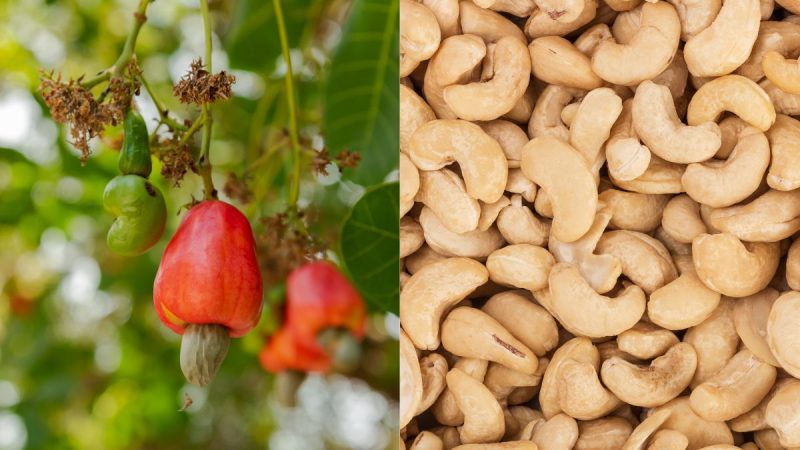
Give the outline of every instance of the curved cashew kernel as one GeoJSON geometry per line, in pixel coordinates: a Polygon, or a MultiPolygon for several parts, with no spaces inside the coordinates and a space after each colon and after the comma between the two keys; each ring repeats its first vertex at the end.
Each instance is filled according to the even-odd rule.
{"type": "Polygon", "coordinates": [[[793,190],[800,187],[800,155],[796,150],[797,143],[800,138],[800,122],[786,115],[779,114],[776,119],[775,124],[768,130],[766,134],[770,144],[772,158],[766,182],[774,189],[785,191],[793,190]]]}
{"type": "Polygon", "coordinates": [[[539,190],[534,202],[534,208],[537,213],[542,216],[552,219],[554,215],[553,211],[553,207],[550,199],[545,190],[539,190]]]}
{"type": "Polygon", "coordinates": [[[539,450],[536,444],[528,440],[521,440],[519,441],[510,441],[498,443],[484,444],[469,444],[453,447],[452,450],[539,450]]]}
{"type": "Polygon", "coordinates": [[[587,421],[582,421],[578,423],[579,431],[580,435],[574,447],[574,450],[607,450],[621,448],[632,432],[633,428],[630,422],[620,417],[608,416],[603,418],[587,421]]]}
{"type": "Polygon", "coordinates": [[[730,420],[754,408],[767,394],[775,381],[776,375],[776,368],[764,362],[745,349],[733,356],[721,370],[698,386],[693,390],[690,396],[690,405],[696,413],[707,420],[718,421],[730,420]]]}
{"type": "Polygon", "coordinates": [[[531,58],[532,72],[537,78],[550,84],[554,84],[578,89],[591,90],[602,86],[604,81],[592,71],[590,59],[569,41],[559,36],[544,36],[534,39],[528,46],[531,58]]]}
{"type": "Polygon", "coordinates": [[[460,33],[459,14],[459,5],[458,0],[421,0],[421,3],[430,9],[436,18],[440,28],[442,39],[460,33]]]}
{"type": "Polygon", "coordinates": [[[441,169],[437,171],[423,171],[419,173],[419,189],[416,196],[416,201],[428,207],[450,231],[461,234],[476,230],[478,226],[481,210],[479,203],[467,193],[463,180],[455,173],[447,169],[441,169]]]}
{"type": "Polygon", "coordinates": [[[472,34],[481,37],[485,42],[490,43],[496,42],[507,35],[515,38],[527,45],[527,40],[521,30],[511,21],[497,12],[482,8],[470,1],[460,1],[460,22],[463,34],[472,34]]]}
{"type": "Polygon", "coordinates": [[[800,380],[790,377],[786,378],[781,378],[777,379],[771,390],[761,401],[758,405],[747,412],[729,421],[730,429],[737,432],[750,432],[770,428],[766,421],[766,409],[771,400],[780,392],[792,384],[800,384],[800,380]]]}
{"type": "Polygon", "coordinates": [[[422,62],[429,59],[439,47],[441,36],[437,20],[432,11],[423,5],[412,0],[402,0],[400,11],[400,78],[407,76],[422,62]]]}
{"type": "MultiPolygon", "coordinates": [[[[401,152],[406,152],[409,139],[416,129],[423,124],[437,118],[431,108],[413,89],[401,84],[399,89],[400,109],[399,134],[401,152]]],[[[404,155],[401,154],[401,160],[404,155]]]]}
{"type": "Polygon", "coordinates": [[[764,72],[762,68],[762,64],[765,54],[771,51],[776,51],[783,56],[796,58],[800,53],[800,25],[786,21],[762,21],[760,25],[758,35],[751,53],[746,62],[739,67],[735,72],[757,82],[765,76],[764,72]]]}
{"type": "Polygon", "coordinates": [[[608,25],[604,23],[599,23],[586,29],[574,42],[575,47],[580,51],[590,57],[594,52],[601,41],[608,39],[612,37],[611,31],[608,25]]]}
{"type": "Polygon", "coordinates": [[[640,27],[641,29],[643,4],[640,4],[635,8],[618,14],[614,20],[610,30],[613,38],[617,42],[621,44],[628,44],[636,34],[640,27]]]}
{"type": "Polygon", "coordinates": [[[486,264],[491,280],[502,285],[525,289],[532,291],[542,289],[547,287],[549,271],[555,263],[553,257],[546,249],[530,244],[517,244],[507,246],[497,250],[489,255],[486,264]]]}
{"type": "Polygon", "coordinates": [[[725,75],[733,71],[747,60],[758,35],[758,31],[761,20],[760,0],[736,0],[724,2],[717,16],[709,26],[687,41],[684,49],[684,53],[689,70],[693,75],[703,77],[725,75]]]}
{"type": "Polygon", "coordinates": [[[777,87],[769,80],[765,78],[758,83],[769,97],[777,113],[789,115],[796,115],[800,114],[800,95],[792,94],[784,91],[777,87]]]}
{"type": "Polygon", "coordinates": [[[417,348],[425,350],[434,350],[439,347],[439,324],[443,315],[452,307],[461,301],[471,292],[488,281],[488,270],[481,264],[468,258],[449,258],[428,265],[416,272],[406,284],[400,296],[401,310],[400,316],[404,329],[417,348]]]}
{"type": "Polygon", "coordinates": [[[579,420],[593,420],[607,415],[620,406],[620,400],[603,386],[600,382],[596,367],[588,363],[570,359],[563,362],[558,373],[560,381],[558,386],[559,392],[559,406],[569,416],[579,420]]]}
{"type": "Polygon", "coordinates": [[[631,231],[619,230],[604,233],[597,244],[596,253],[601,254],[608,254],[616,257],[622,265],[622,272],[648,295],[652,292],[677,278],[678,274],[667,249],[656,239],[645,234],[631,231]]]}
{"type": "Polygon", "coordinates": [[[448,373],[446,377],[448,388],[453,395],[458,406],[464,414],[464,425],[459,428],[459,434],[462,443],[488,442],[495,442],[502,438],[505,430],[505,424],[501,407],[487,387],[463,371],[457,368],[453,368],[448,373]]]}
{"type": "Polygon", "coordinates": [[[518,100],[510,111],[503,116],[503,118],[518,124],[524,124],[529,121],[534,107],[538,90],[539,92],[542,88],[535,87],[536,79],[531,82],[529,82],[528,87],[522,97],[518,100]]]}
{"type": "Polygon", "coordinates": [[[779,53],[774,51],[770,51],[763,56],[762,67],[766,77],[780,89],[792,94],[800,94],[800,68],[796,59],[789,60],[785,58],[779,53]]]}
{"type": "Polygon", "coordinates": [[[543,449],[562,450],[571,450],[578,438],[579,433],[577,423],[574,419],[564,414],[559,414],[545,421],[541,419],[534,427],[531,439],[537,446],[543,449]]]}
{"type": "Polygon", "coordinates": [[[400,258],[404,258],[409,255],[417,251],[424,243],[424,238],[422,228],[416,221],[408,217],[404,217],[400,222],[400,258]]]}
{"type": "Polygon", "coordinates": [[[768,288],[756,294],[736,300],[734,311],[734,323],[738,334],[745,346],[760,359],[776,367],[781,367],[770,350],[767,340],[767,327],[768,319],[771,309],[779,294],[776,290],[768,288]]]}
{"type": "Polygon", "coordinates": [[[603,145],[608,138],[612,127],[616,121],[622,110],[622,100],[611,88],[597,88],[588,93],[581,102],[570,126],[570,144],[581,153],[591,168],[593,173],[597,173],[603,164],[605,156],[602,151],[603,145]]]}
{"type": "Polygon", "coordinates": [[[511,201],[506,196],[502,196],[497,202],[489,203],[480,202],[481,208],[480,217],[478,223],[478,230],[482,231],[486,231],[493,226],[501,211],[511,204],[511,201]]]}
{"type": "MultiPolygon", "coordinates": [[[[726,75],[710,81],[699,88],[689,103],[687,114],[687,121],[690,126],[710,121],[716,121],[723,111],[730,111],[761,131],[767,131],[775,121],[775,110],[768,95],[758,84],[747,78],[737,75],[726,75]]],[[[735,0],[739,1],[758,1],[756,0],[735,0]]]]}
{"type": "Polygon", "coordinates": [[[442,344],[446,350],[458,356],[483,359],[501,364],[524,373],[533,374],[538,366],[538,360],[535,354],[521,342],[515,338],[498,322],[487,314],[477,309],[466,307],[458,307],[448,314],[442,325],[442,344]]]}
{"type": "Polygon", "coordinates": [[[508,164],[500,145],[483,131],[480,127],[469,122],[458,120],[434,120],[423,125],[416,130],[409,143],[409,157],[420,170],[437,170],[454,162],[458,162],[462,172],[467,191],[473,198],[489,203],[497,201],[502,195],[507,180],[508,164]]]}
{"type": "MultiPolygon", "coordinates": [[[[800,355],[797,351],[800,335],[798,331],[797,324],[800,319],[800,293],[790,291],[780,296],[773,305],[767,323],[767,339],[772,353],[783,369],[795,377],[800,376],[800,355]]],[[[793,446],[800,446],[799,442],[793,446]]]]}
{"type": "Polygon", "coordinates": [[[712,209],[709,215],[709,219],[713,227],[721,231],[730,233],[742,240],[752,242],[776,242],[791,236],[800,229],[800,190],[786,191],[770,190],[746,204],[742,204],[720,209],[712,209]]]}
{"type": "Polygon", "coordinates": [[[726,159],[729,157],[738,141],[740,133],[749,126],[749,124],[737,116],[730,116],[725,118],[720,122],[719,126],[722,133],[722,143],[715,157],[719,159],[726,159]]]}
{"type": "Polygon", "coordinates": [[[435,112],[435,116],[425,122],[438,118],[445,119],[455,119],[456,115],[445,102],[443,95],[444,90],[448,85],[467,83],[477,76],[476,72],[480,70],[481,62],[486,56],[487,51],[485,43],[480,37],[468,34],[451,36],[443,40],[438,51],[433,56],[428,63],[423,82],[423,91],[429,107],[435,112]]]}
{"type": "Polygon", "coordinates": [[[566,342],[556,349],[544,373],[539,394],[539,402],[543,414],[545,418],[552,418],[561,411],[559,399],[559,385],[561,384],[559,373],[562,364],[566,361],[575,361],[588,363],[594,367],[599,366],[600,362],[599,352],[588,338],[576,337],[566,342]]]}
{"type": "MultiPolygon", "coordinates": [[[[433,415],[439,423],[453,427],[464,424],[464,416],[456,402],[452,392],[446,387],[434,404],[432,408],[433,415]]],[[[482,383],[488,368],[488,361],[471,358],[460,358],[453,364],[453,368],[457,368],[461,370],[482,383]]],[[[452,435],[452,432],[446,433],[452,435]]]]}
{"type": "Polygon", "coordinates": [[[605,154],[609,172],[617,179],[628,181],[635,179],[643,174],[649,165],[651,157],[650,150],[640,142],[633,123],[633,99],[624,100],[622,110],[615,124],[611,129],[610,135],[605,145],[605,154]]]}
{"type": "Polygon", "coordinates": [[[400,403],[399,407],[400,421],[400,428],[405,427],[416,414],[422,399],[422,381],[418,357],[413,344],[401,328],[400,339],[400,403]]]}
{"type": "Polygon", "coordinates": [[[610,174],[612,182],[617,186],[626,190],[646,194],[671,194],[683,192],[684,190],[682,186],[681,179],[687,166],[680,164],[670,163],[652,154],[649,166],[643,174],[632,180],[628,181],[614,178],[613,174],[610,174]]]}
{"type": "Polygon", "coordinates": [[[483,260],[504,244],[503,238],[494,226],[485,231],[478,230],[460,234],[448,230],[441,221],[429,208],[423,207],[419,218],[425,237],[426,242],[435,252],[445,256],[458,256],[483,260]]]}
{"type": "Polygon", "coordinates": [[[671,197],[666,195],[644,194],[613,189],[607,189],[599,194],[599,201],[604,203],[613,211],[609,224],[610,228],[620,229],[648,233],[656,229],[662,220],[662,214],[671,197]]]}
{"type": "Polygon", "coordinates": [[[675,430],[661,429],[652,435],[647,450],[685,450],[688,446],[688,438],[683,434],[675,430]]]}
{"type": "MultiPolygon", "coordinates": [[[[535,183],[534,183],[525,176],[521,169],[510,169],[508,175],[507,183],[505,189],[508,192],[516,194],[520,194],[525,201],[531,203],[536,199],[538,189],[535,183]]],[[[525,143],[527,144],[527,139],[525,143]]]]}
{"type": "Polygon", "coordinates": [[[628,404],[646,407],[653,407],[662,405],[676,397],[688,386],[694,374],[697,363],[697,356],[694,349],[690,344],[678,343],[663,355],[653,360],[647,368],[633,364],[617,357],[613,357],[603,362],[601,370],[601,377],[604,383],[615,395],[628,404]]]}
{"type": "Polygon", "coordinates": [[[792,290],[800,290],[800,240],[795,239],[788,251],[785,263],[786,263],[786,279],[787,283],[792,290]]]}
{"type": "Polygon", "coordinates": [[[661,406],[649,411],[651,415],[665,410],[673,412],[663,424],[661,428],[679,431],[689,439],[689,449],[696,449],[715,444],[733,444],[734,440],[731,432],[726,423],[706,420],[699,416],[691,409],[689,396],[683,396],[675,399],[661,406]]]}
{"type": "Polygon", "coordinates": [[[576,89],[564,87],[556,85],[548,85],[541,93],[537,99],[528,126],[528,134],[533,137],[553,136],[559,138],[565,142],[569,140],[569,131],[561,119],[561,111],[576,98],[583,95],[582,91],[576,89]]]}
{"type": "Polygon", "coordinates": [[[779,243],[758,243],[742,242],[735,236],[729,233],[721,233],[716,235],[703,234],[698,236],[692,243],[693,260],[698,276],[706,286],[724,295],[732,297],[743,297],[755,294],[767,286],[777,270],[780,254],[779,243]]]}
{"type": "Polygon", "coordinates": [[[663,423],[669,418],[672,412],[667,410],[650,414],[646,419],[645,419],[635,428],[622,448],[622,450],[644,450],[647,443],[651,436],[662,427],[663,423]]]}
{"type": "Polygon", "coordinates": [[[478,0],[473,3],[483,8],[489,9],[501,12],[506,12],[519,17],[528,17],[536,7],[536,4],[531,0],[478,0]]]}
{"type": "Polygon", "coordinates": [[[530,55],[524,43],[513,37],[509,36],[499,39],[494,46],[492,61],[492,75],[489,80],[467,84],[455,84],[445,87],[443,93],[445,102],[458,117],[467,120],[493,120],[510,111],[514,105],[523,95],[528,85],[531,69],[530,55]]]}
{"type": "Polygon", "coordinates": [[[773,428],[777,433],[779,438],[780,444],[786,447],[796,447],[800,446],[800,423],[797,419],[797,411],[800,410],[800,384],[794,383],[787,386],[775,395],[766,408],[766,412],[765,416],[767,424],[773,428]]]}
{"type": "Polygon", "coordinates": [[[565,142],[553,137],[533,138],[523,149],[521,167],[525,176],[546,190],[553,205],[554,217],[551,232],[558,239],[565,242],[572,242],[579,238],[591,227],[597,207],[597,192],[593,174],[581,154],[565,142]],[[569,173],[571,177],[563,177],[563,173],[569,173]]]}
{"type": "Polygon", "coordinates": [[[541,9],[535,10],[529,17],[524,28],[525,32],[529,37],[534,38],[551,35],[556,35],[563,36],[579,29],[590,22],[596,17],[599,3],[595,0],[583,0],[582,8],[574,19],[564,22],[555,11],[549,11],[541,9]]]}
{"type": "Polygon", "coordinates": [[[416,437],[410,446],[409,450],[443,450],[443,444],[442,440],[438,436],[433,433],[429,431],[421,431],[416,437]]]}
{"type": "Polygon", "coordinates": [[[444,390],[446,386],[445,377],[448,371],[448,365],[446,359],[441,355],[437,353],[431,353],[419,360],[422,383],[422,397],[415,415],[418,415],[430,408],[444,390]]]}
{"type": "MultiPolygon", "coordinates": [[[[483,382],[503,408],[507,405],[507,399],[511,392],[517,387],[527,387],[536,386],[541,383],[541,375],[523,373],[495,363],[490,364],[483,382]]],[[[506,435],[516,434],[507,429],[506,435]]]]}
{"type": "Polygon", "coordinates": [[[620,350],[641,359],[652,359],[662,355],[679,342],[679,340],[675,334],[670,331],[646,322],[639,322],[630,329],[617,336],[617,343],[620,350]]]}
{"type": "Polygon", "coordinates": [[[769,145],[765,135],[749,126],[740,133],[739,140],[730,157],[726,161],[712,160],[707,162],[689,164],[681,180],[688,195],[697,202],[714,207],[720,207],[729,206],[744,200],[758,188],[768,167],[770,158],[769,145]]]}
{"type": "Polygon", "coordinates": [[[423,243],[423,246],[416,252],[404,259],[406,269],[411,276],[427,265],[447,258],[446,257],[438,254],[427,245],[423,243]]]}
{"type": "Polygon", "coordinates": [[[678,47],[681,30],[678,14],[672,6],[665,2],[646,3],[642,6],[641,25],[628,43],[619,44],[611,40],[602,41],[592,57],[592,69],[601,78],[611,83],[630,86],[655,77],[668,67],[678,47]]]}
{"type": "Polygon", "coordinates": [[[709,232],[700,215],[700,205],[689,197],[683,194],[674,197],[669,200],[663,212],[661,223],[664,230],[674,239],[682,243],[691,243],[698,235],[709,232]]]}
{"type": "Polygon", "coordinates": [[[633,102],[633,123],[639,136],[653,153],[668,161],[678,163],[689,163],[705,161],[715,155],[721,144],[721,132],[718,125],[711,121],[694,126],[688,126],[683,124],[677,114],[672,97],[668,88],[649,81],[644,81],[638,86],[633,102]]]}
{"type": "Polygon", "coordinates": [[[420,182],[418,169],[413,164],[404,153],[400,153],[399,158],[400,201],[400,216],[401,218],[413,207],[416,195],[419,189],[420,182]]]}
{"type": "Polygon", "coordinates": [[[668,0],[676,9],[681,22],[682,34],[682,40],[687,41],[708,27],[713,21],[717,15],[720,9],[722,4],[721,0],[712,0],[708,1],[700,0],[668,0]]]}
{"type": "Polygon", "coordinates": [[[692,345],[698,355],[698,362],[691,386],[694,387],[700,384],[723,368],[728,361],[737,351],[739,340],[733,319],[733,301],[727,298],[720,301],[719,305],[705,321],[689,329],[684,336],[683,341],[692,345]]]}
{"type": "Polygon", "coordinates": [[[529,141],[528,137],[524,130],[512,122],[505,120],[498,119],[493,121],[483,122],[478,124],[482,129],[485,132],[499,143],[505,154],[508,161],[509,168],[518,168],[520,163],[522,147],[529,141]]]}
{"type": "Polygon", "coordinates": [[[570,331],[589,337],[597,338],[616,335],[632,327],[642,317],[645,307],[645,295],[641,288],[631,284],[626,286],[616,298],[603,296],[594,291],[589,284],[585,281],[576,267],[569,264],[560,263],[555,265],[551,271],[549,279],[552,311],[558,320],[570,331]]]}
{"type": "Polygon", "coordinates": [[[617,257],[610,255],[593,255],[597,244],[612,216],[611,208],[601,207],[598,211],[591,228],[579,239],[570,243],[563,243],[554,236],[549,239],[548,248],[558,262],[576,265],[582,276],[593,289],[599,293],[605,293],[613,289],[622,271],[622,265],[617,257]]]}
{"type": "Polygon", "coordinates": [[[549,224],[536,218],[530,208],[522,204],[522,200],[520,195],[512,195],[510,202],[511,204],[502,210],[499,214],[496,221],[497,227],[505,240],[510,244],[522,244],[543,245],[547,242],[550,231],[549,224]]]}
{"type": "MultiPolygon", "coordinates": [[[[670,330],[681,330],[700,324],[710,316],[717,307],[722,297],[719,293],[705,286],[696,274],[693,266],[688,270],[683,270],[680,277],[651,293],[647,308],[648,317],[657,325],[670,330]]],[[[690,256],[686,256],[687,261],[692,264],[690,256]]],[[[681,261],[677,257],[676,262],[681,261]]]]}

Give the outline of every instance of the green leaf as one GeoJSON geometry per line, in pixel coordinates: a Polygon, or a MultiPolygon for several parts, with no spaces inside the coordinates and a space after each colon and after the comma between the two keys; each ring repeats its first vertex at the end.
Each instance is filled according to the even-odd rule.
{"type": "Polygon", "coordinates": [[[372,308],[399,314],[399,221],[399,183],[395,182],[377,186],[368,190],[350,211],[343,224],[341,234],[341,252],[344,264],[356,286],[372,308]]]}
{"type": "MultiPolygon", "coordinates": [[[[226,44],[232,67],[266,73],[273,70],[282,52],[278,32],[272,0],[238,0],[226,44]]],[[[296,48],[307,35],[307,31],[315,28],[325,3],[320,0],[282,0],[283,9],[289,47],[296,48]]]]}
{"type": "Polygon", "coordinates": [[[372,185],[383,181],[387,173],[398,166],[399,154],[399,71],[398,10],[399,0],[355,0],[347,28],[337,51],[333,57],[325,90],[325,129],[328,149],[333,156],[343,150],[355,151],[361,154],[361,161],[355,170],[344,170],[345,177],[363,185],[372,185]]]}

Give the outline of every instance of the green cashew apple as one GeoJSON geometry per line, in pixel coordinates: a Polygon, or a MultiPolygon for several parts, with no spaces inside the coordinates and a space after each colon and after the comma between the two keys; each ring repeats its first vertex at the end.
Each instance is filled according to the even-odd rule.
{"type": "Polygon", "coordinates": [[[123,127],[123,142],[119,160],[119,170],[124,175],[138,175],[147,179],[152,171],[151,155],[149,145],[149,137],[145,122],[141,115],[137,112],[131,109],[125,116],[123,127]]]}
{"type": "Polygon", "coordinates": [[[137,175],[122,175],[114,178],[108,183],[104,192],[103,200],[104,208],[116,217],[107,235],[107,244],[112,250],[123,255],[130,256],[140,255],[145,252],[158,242],[164,232],[166,219],[166,205],[162,193],[146,179],[137,175]]]}

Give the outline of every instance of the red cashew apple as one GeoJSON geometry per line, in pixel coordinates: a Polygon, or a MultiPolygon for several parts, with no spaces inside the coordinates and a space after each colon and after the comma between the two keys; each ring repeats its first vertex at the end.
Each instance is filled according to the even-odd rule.
{"type": "Polygon", "coordinates": [[[331,350],[338,354],[341,349],[346,350],[348,341],[346,336],[329,335],[329,331],[342,330],[360,340],[364,336],[366,321],[366,310],[362,299],[358,292],[332,263],[325,261],[315,261],[303,265],[292,272],[287,279],[285,311],[285,321],[281,329],[272,336],[260,353],[260,359],[264,368],[271,372],[280,372],[286,370],[329,372],[333,365],[331,350]]]}
{"type": "Polygon", "coordinates": [[[219,201],[205,201],[195,206],[189,211],[165,250],[154,282],[154,305],[161,321],[172,330],[182,335],[180,360],[183,373],[189,382],[201,386],[210,383],[227,353],[230,339],[244,335],[258,323],[262,307],[262,280],[257,261],[253,233],[247,218],[232,205],[219,201]]]}

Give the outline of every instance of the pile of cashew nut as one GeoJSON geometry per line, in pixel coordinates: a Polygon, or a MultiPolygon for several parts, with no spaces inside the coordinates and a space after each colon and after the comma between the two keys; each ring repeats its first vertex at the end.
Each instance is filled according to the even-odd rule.
{"type": "Polygon", "coordinates": [[[773,449],[800,448],[800,160],[800,55],[800,0],[401,0],[400,87],[401,358],[400,447],[416,450],[461,449],[600,450],[773,449]]]}

